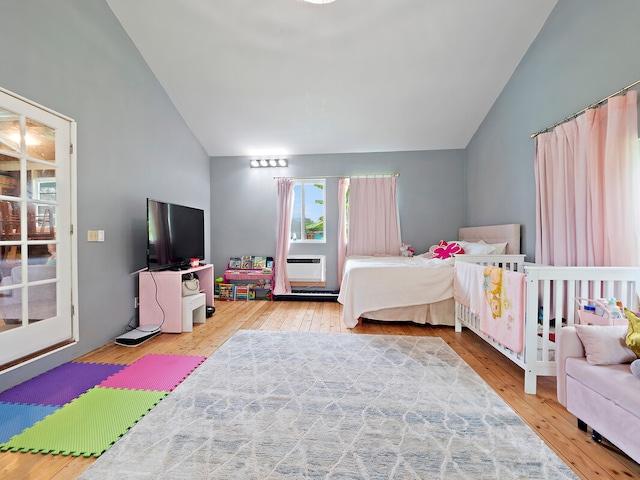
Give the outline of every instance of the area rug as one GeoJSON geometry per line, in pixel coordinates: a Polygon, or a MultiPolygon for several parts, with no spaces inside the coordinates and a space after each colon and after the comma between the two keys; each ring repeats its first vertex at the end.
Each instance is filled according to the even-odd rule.
{"type": "Polygon", "coordinates": [[[380,479],[573,479],[578,478],[442,339],[433,337],[238,331],[83,474],[80,479],[380,479]]]}

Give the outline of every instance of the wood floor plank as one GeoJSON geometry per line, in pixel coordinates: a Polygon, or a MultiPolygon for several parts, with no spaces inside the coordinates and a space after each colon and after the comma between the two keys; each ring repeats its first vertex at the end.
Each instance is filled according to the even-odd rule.
{"type": "MultiPolygon", "coordinates": [[[[354,329],[348,329],[340,322],[341,306],[337,302],[277,301],[217,301],[215,314],[203,324],[195,324],[192,332],[180,334],[163,334],[135,348],[123,347],[110,343],[87,354],[76,361],[130,364],[147,354],[154,353],[209,356],[238,330],[260,330],[314,332],[340,332],[346,334],[378,334],[424,336],[437,336],[443,338],[540,437],[584,480],[607,479],[640,478],[640,466],[605,441],[602,445],[594,443],[589,434],[577,429],[575,417],[557,402],[556,395],[555,377],[539,378],[537,395],[524,395],[524,374],[520,368],[468,330],[457,333],[450,327],[411,324],[407,323],[360,321],[354,329]]],[[[0,456],[0,479],[21,479],[64,480],[77,478],[95,459],[79,457],[65,457],[39,454],[3,452],[0,456]]]]}
{"type": "Polygon", "coordinates": [[[314,313],[312,323],[310,327],[309,332],[320,332],[322,327],[322,320],[325,306],[326,302],[320,302],[315,305],[314,313]]]}

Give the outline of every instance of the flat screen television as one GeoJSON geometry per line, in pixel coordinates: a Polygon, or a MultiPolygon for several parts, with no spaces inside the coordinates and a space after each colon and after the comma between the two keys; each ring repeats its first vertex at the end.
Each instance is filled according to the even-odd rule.
{"type": "Polygon", "coordinates": [[[149,270],[162,270],[174,268],[188,268],[191,258],[197,258],[204,261],[205,250],[204,229],[204,210],[155,200],[147,198],[147,266],[149,270]]]}

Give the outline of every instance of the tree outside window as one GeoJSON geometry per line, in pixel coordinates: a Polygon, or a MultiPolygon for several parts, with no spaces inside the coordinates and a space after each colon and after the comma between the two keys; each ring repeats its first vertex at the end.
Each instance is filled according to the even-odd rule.
{"type": "Polygon", "coordinates": [[[291,222],[291,233],[290,237],[291,241],[308,242],[326,242],[325,221],[325,188],[326,182],[323,178],[322,180],[301,180],[296,182],[294,186],[294,203],[291,222]]]}

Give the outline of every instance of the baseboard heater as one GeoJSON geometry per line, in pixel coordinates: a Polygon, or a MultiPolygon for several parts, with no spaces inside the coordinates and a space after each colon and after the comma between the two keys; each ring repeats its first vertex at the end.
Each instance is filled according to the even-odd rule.
{"type": "Polygon", "coordinates": [[[287,275],[292,287],[326,287],[326,257],[323,255],[290,255],[287,259],[287,275]]]}

